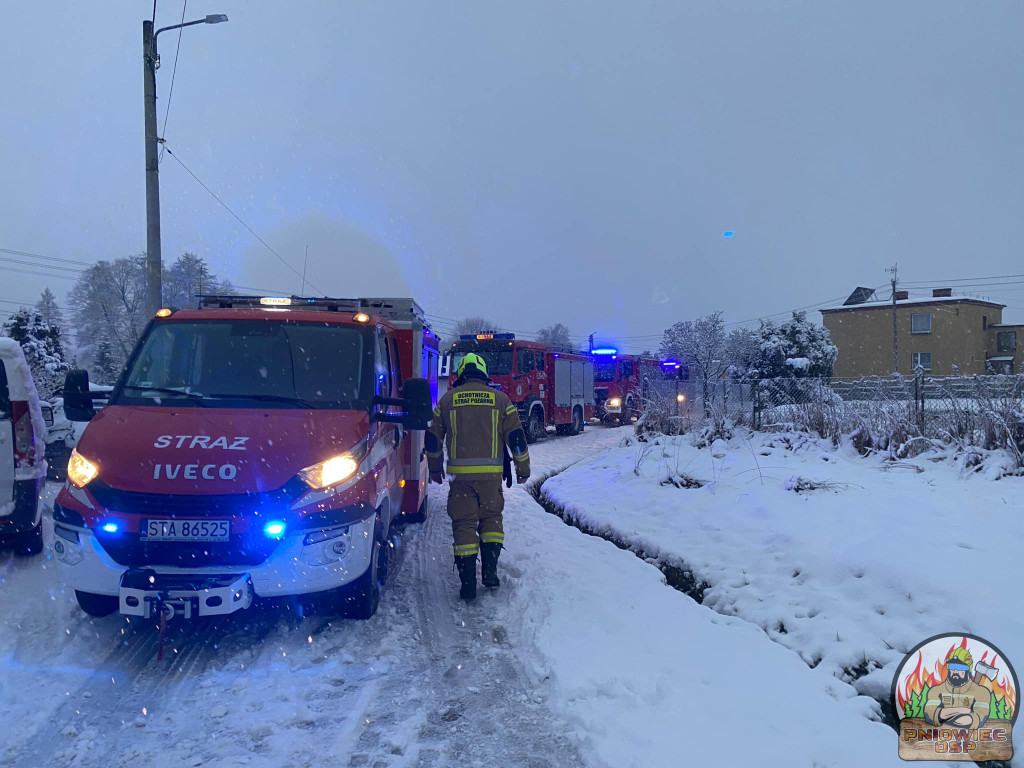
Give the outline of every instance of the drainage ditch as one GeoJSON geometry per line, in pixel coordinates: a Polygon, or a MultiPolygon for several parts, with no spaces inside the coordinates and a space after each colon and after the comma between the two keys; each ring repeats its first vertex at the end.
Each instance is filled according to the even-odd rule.
{"type": "MultiPolygon", "coordinates": [[[[703,604],[705,594],[711,585],[694,574],[693,570],[680,560],[669,561],[659,557],[652,556],[637,545],[625,541],[615,535],[611,530],[594,526],[572,514],[546,496],[541,489],[544,483],[564,470],[559,470],[540,478],[527,488],[539,505],[547,512],[557,517],[567,525],[575,528],[586,534],[608,541],[620,549],[628,551],[648,563],[658,568],[664,575],[669,586],[684,594],[699,604],[703,604]]],[[[879,705],[883,722],[898,733],[899,727],[893,708],[887,697],[883,699],[872,697],[879,705]]],[[[861,664],[844,670],[852,684],[869,672],[872,667],[870,659],[861,664]]],[[[987,767],[997,768],[998,763],[985,763],[987,767]]],[[[820,660],[807,664],[813,669],[820,660]]],[[[769,634],[765,633],[770,640],[777,643],[769,634]]],[[[734,618],[744,618],[728,614],[734,618]]],[[[783,645],[790,651],[794,650],[783,645]]]]}

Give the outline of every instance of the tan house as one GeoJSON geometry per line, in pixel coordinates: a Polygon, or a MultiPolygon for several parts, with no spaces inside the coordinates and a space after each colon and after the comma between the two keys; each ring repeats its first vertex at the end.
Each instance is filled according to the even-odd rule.
{"type": "Polygon", "coordinates": [[[894,346],[893,318],[895,314],[899,374],[910,375],[919,368],[934,376],[967,375],[993,373],[1021,373],[1024,369],[1024,325],[1002,324],[1003,304],[965,296],[954,296],[949,288],[934,289],[931,296],[911,298],[907,291],[896,291],[895,308],[891,298],[879,299],[871,289],[857,288],[842,306],[822,310],[824,327],[828,329],[839,352],[833,374],[838,377],[884,376],[893,374],[894,346]]]}

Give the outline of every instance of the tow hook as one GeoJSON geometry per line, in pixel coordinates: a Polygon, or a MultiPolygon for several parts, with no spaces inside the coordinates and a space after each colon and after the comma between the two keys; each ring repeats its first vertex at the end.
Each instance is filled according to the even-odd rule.
{"type": "Polygon", "coordinates": [[[167,623],[174,618],[176,611],[175,606],[169,602],[164,602],[162,598],[158,598],[158,606],[160,618],[159,621],[159,634],[157,660],[163,661],[165,639],[167,623]]]}

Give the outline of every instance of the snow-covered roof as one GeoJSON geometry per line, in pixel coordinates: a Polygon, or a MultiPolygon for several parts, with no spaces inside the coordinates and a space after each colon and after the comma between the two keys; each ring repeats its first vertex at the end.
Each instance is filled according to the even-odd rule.
{"type": "Polygon", "coordinates": [[[1012,361],[1015,359],[1013,355],[1007,355],[1005,356],[995,356],[986,358],[987,361],[994,361],[1007,362],[1012,361]]]}
{"type": "MultiPolygon", "coordinates": [[[[935,297],[930,296],[917,298],[900,299],[896,300],[896,306],[958,303],[966,303],[1003,308],[1007,305],[974,297],[965,296],[935,297]]],[[[893,303],[891,299],[870,301],[859,304],[832,306],[818,310],[823,313],[842,311],[851,311],[868,309],[891,308],[893,303]]]]}

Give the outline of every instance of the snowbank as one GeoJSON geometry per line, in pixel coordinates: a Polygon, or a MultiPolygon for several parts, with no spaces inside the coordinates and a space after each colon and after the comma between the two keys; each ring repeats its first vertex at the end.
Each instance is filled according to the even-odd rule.
{"type": "Polygon", "coordinates": [[[1024,621],[1014,608],[1019,602],[1016,567],[1024,539],[1024,479],[989,480],[980,474],[962,475],[952,464],[929,461],[927,455],[894,464],[860,457],[850,448],[836,449],[798,435],[755,435],[749,440],[733,439],[720,459],[680,438],[643,456],[644,445],[614,448],[545,482],[543,494],[591,529],[605,532],[644,555],[691,570],[697,581],[707,583],[702,603],[720,614],[739,616],[800,657],[825,687],[834,689],[840,679],[854,681],[859,692],[886,699],[892,675],[903,653],[928,636],[947,631],[972,631],[1000,646],[1016,664],[1024,664],[1024,621]],[[687,488],[684,479],[702,481],[703,487],[687,488]]]}

